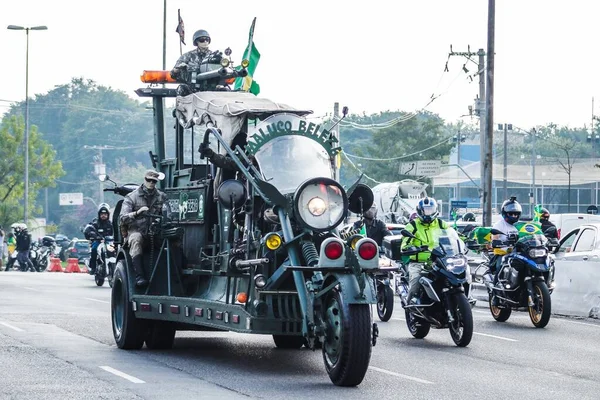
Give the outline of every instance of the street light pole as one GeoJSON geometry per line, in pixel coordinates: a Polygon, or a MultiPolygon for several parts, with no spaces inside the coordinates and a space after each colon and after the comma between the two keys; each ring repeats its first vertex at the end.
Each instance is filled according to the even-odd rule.
{"type": "Polygon", "coordinates": [[[26,34],[26,86],[25,109],[25,123],[24,144],[25,158],[24,195],[24,223],[28,224],[28,213],[29,191],[29,113],[28,90],[28,66],[29,30],[47,30],[46,26],[25,27],[13,25],[9,25],[6,29],[13,30],[25,30],[26,34]]]}

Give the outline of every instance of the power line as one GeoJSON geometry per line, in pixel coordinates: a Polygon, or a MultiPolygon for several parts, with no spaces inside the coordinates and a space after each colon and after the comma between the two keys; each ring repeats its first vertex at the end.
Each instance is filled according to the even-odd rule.
{"type": "Polygon", "coordinates": [[[379,184],[383,183],[372,178],[359,169],[348,157],[346,153],[342,152],[342,153],[346,159],[352,166],[355,169],[364,176],[368,179],[378,184],[379,184]]]}
{"type": "Polygon", "coordinates": [[[421,153],[440,146],[444,144],[447,144],[450,139],[449,137],[441,142],[424,149],[417,151],[413,153],[397,157],[387,158],[375,158],[358,156],[350,154],[344,152],[344,154],[350,157],[363,160],[372,161],[391,161],[395,160],[404,159],[421,153]]]}

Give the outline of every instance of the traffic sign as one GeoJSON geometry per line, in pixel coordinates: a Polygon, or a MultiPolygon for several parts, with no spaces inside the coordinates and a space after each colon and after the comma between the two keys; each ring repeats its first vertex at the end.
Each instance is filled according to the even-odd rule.
{"type": "Polygon", "coordinates": [[[440,173],[441,164],[441,160],[419,160],[415,161],[404,162],[400,164],[400,175],[419,176],[434,176],[440,173]]]}
{"type": "Polygon", "coordinates": [[[59,205],[63,206],[66,205],[82,205],[83,203],[83,193],[59,193],[59,205]]]}
{"type": "Polygon", "coordinates": [[[463,201],[451,200],[450,205],[451,208],[467,208],[467,201],[463,201]]]}

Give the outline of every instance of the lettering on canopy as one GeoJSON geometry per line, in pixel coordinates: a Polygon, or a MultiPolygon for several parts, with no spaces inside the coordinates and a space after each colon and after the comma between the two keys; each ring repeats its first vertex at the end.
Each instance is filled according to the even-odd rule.
{"type": "Polygon", "coordinates": [[[254,154],[267,142],[278,137],[290,135],[297,135],[309,138],[321,144],[330,156],[333,157],[341,151],[341,147],[337,146],[338,140],[333,134],[319,125],[312,122],[308,122],[303,118],[293,114],[282,113],[271,116],[260,123],[249,132],[246,150],[248,154],[254,154]]]}

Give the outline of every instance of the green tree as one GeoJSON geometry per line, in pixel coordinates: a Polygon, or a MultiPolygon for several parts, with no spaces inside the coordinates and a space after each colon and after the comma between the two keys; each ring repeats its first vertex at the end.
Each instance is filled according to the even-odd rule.
{"type": "MultiPolygon", "coordinates": [[[[22,144],[24,139],[25,125],[23,119],[15,116],[4,119],[0,127],[0,224],[7,225],[23,218],[23,210],[25,157],[22,144]]],[[[29,200],[28,209],[32,215],[42,210],[34,204],[40,189],[55,186],[55,180],[64,174],[61,162],[56,159],[56,153],[52,146],[41,138],[36,126],[32,124],[29,136],[29,200]]]]}

